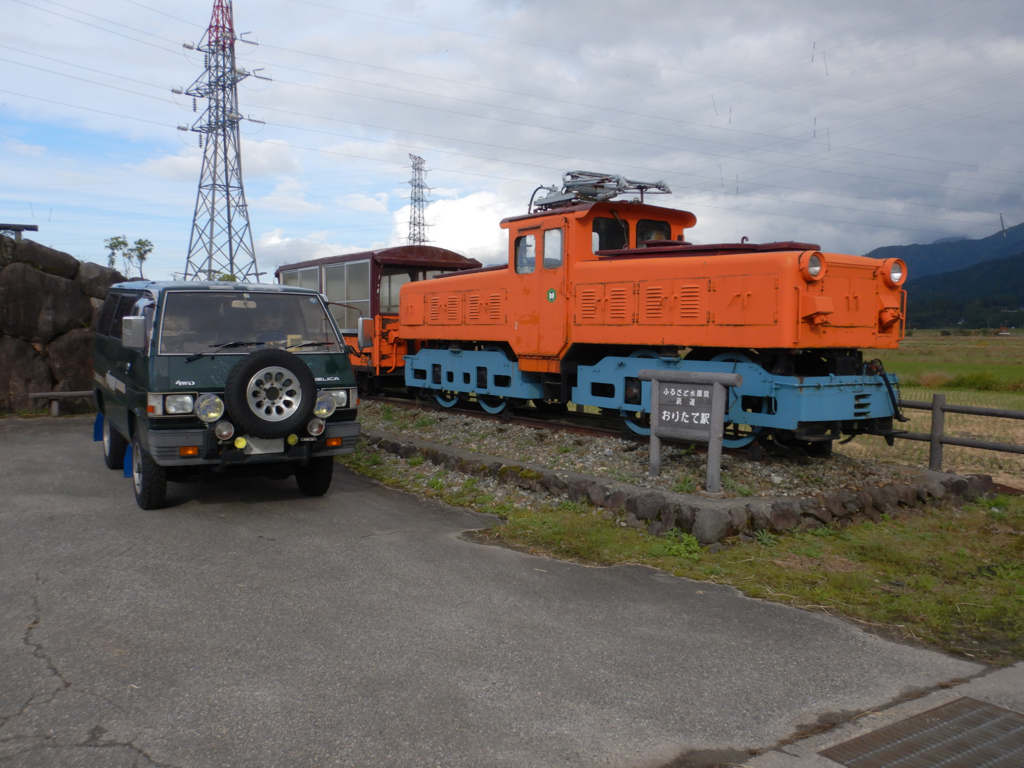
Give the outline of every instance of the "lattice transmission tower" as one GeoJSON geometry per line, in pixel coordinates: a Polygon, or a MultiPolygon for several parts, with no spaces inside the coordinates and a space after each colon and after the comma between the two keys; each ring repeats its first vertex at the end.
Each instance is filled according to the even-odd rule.
{"type": "Polygon", "coordinates": [[[409,157],[412,162],[413,174],[412,178],[409,182],[412,188],[410,220],[408,242],[414,245],[429,244],[430,240],[427,236],[426,209],[429,200],[427,194],[430,190],[426,183],[426,175],[425,162],[423,158],[410,153],[409,157]]]}
{"type": "Polygon", "coordinates": [[[199,133],[199,145],[204,152],[184,277],[185,280],[212,280],[221,275],[229,275],[241,282],[259,282],[259,278],[242,178],[239,124],[243,118],[238,109],[237,84],[251,75],[262,80],[270,79],[237,67],[235,59],[235,41],[256,45],[234,34],[232,0],[214,0],[213,12],[207,32],[199,44],[185,43],[184,48],[204,53],[204,72],[184,93],[192,97],[195,112],[198,99],[206,99],[205,109],[191,127],[179,126],[179,130],[199,133]]]}

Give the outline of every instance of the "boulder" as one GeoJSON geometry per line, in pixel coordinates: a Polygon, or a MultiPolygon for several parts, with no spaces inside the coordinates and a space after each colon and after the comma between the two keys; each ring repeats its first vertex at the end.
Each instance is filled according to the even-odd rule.
{"type": "Polygon", "coordinates": [[[50,368],[57,383],[57,391],[79,391],[92,389],[93,383],[92,350],[95,333],[90,329],[79,328],[72,330],[56,339],[48,345],[47,350],[50,368]]]}
{"type": "Polygon", "coordinates": [[[42,272],[24,263],[15,262],[0,270],[0,332],[26,341],[47,343],[75,328],[84,328],[90,323],[93,311],[92,305],[74,281],[42,272]]]}
{"type": "Polygon", "coordinates": [[[75,279],[79,269],[79,261],[68,254],[26,239],[15,244],[13,257],[16,262],[22,262],[29,265],[35,269],[45,273],[70,280],[75,279]]]}
{"type": "Polygon", "coordinates": [[[126,278],[115,270],[90,262],[85,262],[80,265],[75,280],[87,297],[101,301],[105,299],[109,291],[110,286],[118,282],[123,282],[126,278]]]}
{"type": "Polygon", "coordinates": [[[773,503],[769,520],[769,526],[770,530],[777,533],[794,528],[800,521],[801,508],[798,500],[788,499],[781,499],[773,503]]]}
{"type": "Polygon", "coordinates": [[[697,509],[692,529],[692,534],[703,547],[719,541],[732,533],[734,529],[729,509],[718,507],[701,507],[697,509]]]}
{"type": "Polygon", "coordinates": [[[28,397],[29,393],[53,391],[53,379],[50,369],[42,355],[37,351],[33,345],[13,337],[0,335],[0,411],[14,412],[28,409],[40,405],[28,397]]]}

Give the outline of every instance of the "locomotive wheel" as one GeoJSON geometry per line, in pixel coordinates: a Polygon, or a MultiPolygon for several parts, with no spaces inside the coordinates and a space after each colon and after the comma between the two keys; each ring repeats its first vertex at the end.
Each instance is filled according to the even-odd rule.
{"type": "Polygon", "coordinates": [[[506,398],[497,396],[477,395],[477,401],[481,408],[486,412],[493,415],[499,414],[506,409],[508,402],[506,398]]]}
{"type": "Polygon", "coordinates": [[[629,411],[623,408],[619,410],[619,414],[622,418],[624,423],[629,430],[638,435],[650,435],[650,414],[642,411],[629,411]]]}
{"type": "MultiPolygon", "coordinates": [[[[627,428],[632,432],[639,435],[650,435],[650,414],[639,410],[632,410],[628,407],[619,409],[619,414],[627,428]]],[[[631,351],[628,358],[659,359],[660,355],[656,350],[642,348],[631,351]]]]}
{"type": "Polygon", "coordinates": [[[459,402],[461,393],[444,390],[435,392],[436,402],[444,408],[452,408],[459,402]]]}
{"type": "MultiPolygon", "coordinates": [[[[736,449],[745,447],[754,441],[761,432],[763,427],[734,422],[728,422],[724,425],[723,436],[723,448],[736,449]]],[[[711,361],[720,362],[754,363],[751,359],[742,353],[732,352],[725,352],[712,357],[711,361]]]]}
{"type": "Polygon", "coordinates": [[[535,409],[541,413],[552,415],[559,415],[564,414],[568,411],[567,404],[559,402],[550,402],[540,399],[534,399],[530,401],[535,409]]]}

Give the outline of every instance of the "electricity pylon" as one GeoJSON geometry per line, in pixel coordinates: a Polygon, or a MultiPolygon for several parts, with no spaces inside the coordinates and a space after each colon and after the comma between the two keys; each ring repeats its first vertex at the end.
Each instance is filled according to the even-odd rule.
{"type": "Polygon", "coordinates": [[[428,226],[425,215],[427,203],[429,202],[427,195],[430,189],[426,183],[426,175],[425,162],[423,158],[410,153],[409,157],[412,162],[413,176],[409,183],[412,187],[410,220],[408,242],[413,245],[430,244],[426,232],[428,226]]]}
{"type": "Polygon", "coordinates": [[[264,80],[268,79],[235,66],[235,40],[256,45],[235,35],[231,0],[214,0],[213,12],[207,32],[199,44],[184,43],[184,47],[204,53],[204,72],[184,93],[193,97],[194,112],[197,99],[207,99],[206,107],[191,128],[179,125],[179,130],[197,132],[204,154],[184,276],[184,280],[213,280],[222,275],[229,275],[241,282],[259,282],[259,278],[243,184],[240,150],[239,122],[243,119],[238,110],[237,84],[251,75],[264,80]]]}

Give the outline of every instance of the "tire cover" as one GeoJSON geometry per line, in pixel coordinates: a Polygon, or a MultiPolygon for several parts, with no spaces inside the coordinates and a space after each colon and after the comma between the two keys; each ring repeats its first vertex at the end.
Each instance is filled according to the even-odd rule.
{"type": "Polygon", "coordinates": [[[308,366],[296,355],[281,349],[268,349],[255,352],[245,357],[232,369],[227,378],[224,391],[224,400],[228,415],[241,431],[255,437],[270,439],[284,437],[303,429],[311,417],[317,394],[315,379],[308,366]]]}

